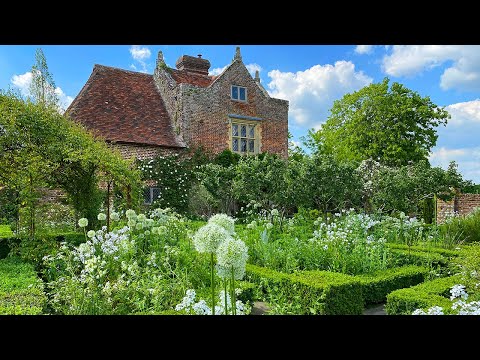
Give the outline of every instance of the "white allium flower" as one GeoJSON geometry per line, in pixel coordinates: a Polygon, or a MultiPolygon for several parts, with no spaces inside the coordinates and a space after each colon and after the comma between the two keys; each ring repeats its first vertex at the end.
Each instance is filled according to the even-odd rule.
{"type": "Polygon", "coordinates": [[[110,219],[114,221],[119,221],[120,217],[118,213],[114,212],[111,212],[110,215],[110,219]]]}
{"type": "Polygon", "coordinates": [[[97,215],[97,219],[100,221],[105,221],[107,217],[105,213],[100,213],[97,215]]]}
{"type": "Polygon", "coordinates": [[[145,214],[138,214],[137,217],[137,221],[142,222],[146,221],[147,218],[146,218],[145,214]]]}
{"type": "Polygon", "coordinates": [[[147,229],[144,233],[145,237],[146,236],[150,235],[151,232],[148,230],[147,229]]]}
{"type": "Polygon", "coordinates": [[[90,238],[93,238],[95,236],[95,232],[94,230],[90,230],[87,232],[87,236],[90,238]]]}
{"type": "Polygon", "coordinates": [[[132,219],[129,219],[127,223],[128,226],[132,228],[135,227],[136,223],[136,221],[132,219]]]}
{"type": "Polygon", "coordinates": [[[217,214],[215,215],[211,216],[207,223],[210,223],[218,225],[222,227],[226,230],[231,234],[233,235],[235,232],[234,222],[235,220],[231,217],[225,214],[217,214]]]}
{"type": "Polygon", "coordinates": [[[128,219],[136,220],[136,214],[134,210],[130,209],[128,209],[125,214],[128,219]]]}
{"type": "Polygon", "coordinates": [[[269,229],[271,229],[273,226],[273,224],[269,222],[269,223],[266,224],[266,228],[269,229]]]}
{"type": "Polygon", "coordinates": [[[219,245],[216,253],[217,255],[217,269],[218,275],[222,278],[228,278],[232,276],[232,271],[233,271],[235,279],[239,280],[242,279],[245,273],[246,262],[248,258],[248,248],[243,241],[231,238],[229,238],[219,245]]]}
{"type": "Polygon", "coordinates": [[[79,227],[83,228],[87,226],[88,224],[88,219],[86,218],[82,218],[78,220],[78,223],[79,227]]]}
{"type": "Polygon", "coordinates": [[[196,249],[198,251],[201,253],[207,252],[208,253],[214,253],[217,249],[220,244],[228,239],[232,239],[230,235],[226,229],[216,224],[212,223],[207,223],[207,224],[198,229],[197,231],[193,236],[193,242],[196,249]]]}
{"type": "Polygon", "coordinates": [[[143,227],[143,223],[141,222],[137,222],[135,226],[137,230],[141,230],[143,227]]]}
{"type": "Polygon", "coordinates": [[[271,215],[274,216],[279,216],[279,212],[278,209],[272,209],[271,211],[271,215]]]}

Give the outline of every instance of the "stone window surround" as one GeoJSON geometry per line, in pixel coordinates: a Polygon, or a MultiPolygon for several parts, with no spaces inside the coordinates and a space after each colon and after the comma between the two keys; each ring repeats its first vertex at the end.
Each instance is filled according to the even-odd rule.
{"type": "MultiPolygon", "coordinates": [[[[261,126],[262,118],[233,114],[228,114],[228,129],[229,133],[228,142],[228,148],[233,152],[237,153],[241,155],[254,154],[259,154],[261,151],[261,126]],[[239,150],[234,152],[233,147],[232,124],[243,125],[251,125],[255,126],[254,131],[254,139],[255,143],[253,152],[249,152],[249,145],[247,142],[247,152],[244,153],[240,151],[241,144],[239,144],[239,150]]],[[[241,137],[239,133],[239,138],[241,137]]],[[[239,130],[240,133],[240,127],[239,130]]],[[[247,136],[248,139],[248,133],[247,136]]]]}

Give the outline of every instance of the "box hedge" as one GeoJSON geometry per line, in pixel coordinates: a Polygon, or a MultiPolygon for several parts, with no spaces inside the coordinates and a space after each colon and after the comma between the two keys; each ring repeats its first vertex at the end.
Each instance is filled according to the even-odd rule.
{"type": "Polygon", "coordinates": [[[446,310],[450,309],[452,303],[449,299],[451,287],[460,282],[460,275],[455,275],[449,277],[441,278],[430,281],[408,288],[394,291],[387,295],[387,302],[385,306],[385,310],[388,315],[402,315],[411,314],[414,310],[419,308],[423,309],[427,309],[433,306],[441,306],[446,310]]]}
{"type": "Polygon", "coordinates": [[[290,302],[294,301],[299,314],[316,314],[329,315],[342,314],[346,315],[351,314],[361,314],[363,311],[363,304],[362,291],[360,281],[353,276],[325,271],[304,271],[291,274],[281,273],[270,269],[248,264],[247,265],[247,279],[252,282],[259,284],[262,290],[270,296],[274,298],[281,297],[290,302]]]}
{"type": "Polygon", "coordinates": [[[378,271],[373,274],[367,275],[358,275],[356,276],[360,281],[362,285],[362,294],[366,305],[384,302],[389,293],[395,290],[409,287],[420,283],[424,281],[429,271],[429,268],[413,265],[408,266],[378,271]]]}
{"type": "Polygon", "coordinates": [[[10,257],[5,259],[0,260],[0,314],[41,314],[46,304],[46,297],[43,291],[43,283],[38,277],[32,265],[23,262],[19,259],[14,257],[10,257]]]}
{"type": "Polygon", "coordinates": [[[458,256],[461,252],[458,250],[452,250],[441,248],[434,247],[416,246],[410,246],[403,244],[392,243],[388,243],[385,245],[391,249],[407,250],[405,251],[409,250],[433,253],[437,253],[446,257],[450,258],[458,256]]]}
{"type": "Polygon", "coordinates": [[[398,267],[407,265],[430,266],[437,266],[444,267],[448,265],[449,259],[441,254],[433,252],[422,251],[412,250],[406,250],[391,248],[389,252],[389,268],[398,267]]]}

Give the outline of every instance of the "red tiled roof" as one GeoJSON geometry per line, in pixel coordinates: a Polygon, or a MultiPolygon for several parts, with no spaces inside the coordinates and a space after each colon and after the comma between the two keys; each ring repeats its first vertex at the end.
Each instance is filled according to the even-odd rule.
{"type": "Polygon", "coordinates": [[[215,77],[213,76],[209,76],[185,71],[181,70],[171,69],[171,74],[174,80],[178,83],[186,83],[197,86],[202,87],[208,87],[213,81],[215,77]]]}
{"type": "Polygon", "coordinates": [[[72,119],[81,123],[108,141],[174,147],[185,147],[176,141],[169,116],[162,98],[156,88],[152,75],[99,65],[95,65],[90,77],[80,92],[66,111],[72,119]]]}

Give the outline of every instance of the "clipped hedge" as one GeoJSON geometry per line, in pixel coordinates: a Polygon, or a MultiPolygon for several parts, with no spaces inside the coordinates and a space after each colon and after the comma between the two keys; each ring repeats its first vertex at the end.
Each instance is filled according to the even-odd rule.
{"type": "Polygon", "coordinates": [[[18,315],[23,314],[41,314],[46,304],[46,297],[43,291],[43,283],[38,277],[32,265],[23,262],[19,259],[14,257],[10,257],[5,259],[0,260],[0,314],[14,314],[18,315]]]}
{"type": "Polygon", "coordinates": [[[349,275],[324,271],[304,271],[292,274],[281,273],[267,268],[261,267],[255,265],[247,264],[247,279],[250,281],[260,285],[261,289],[269,296],[274,297],[283,297],[290,302],[295,300],[298,314],[319,314],[323,315],[350,314],[361,314],[363,311],[363,304],[362,291],[360,281],[349,275]]]}
{"type": "Polygon", "coordinates": [[[449,258],[456,257],[460,254],[460,250],[452,250],[440,248],[433,247],[415,246],[409,246],[404,244],[390,243],[386,243],[386,246],[390,248],[391,249],[409,250],[433,253],[437,253],[444,256],[445,257],[449,258]]]}
{"type": "Polygon", "coordinates": [[[389,267],[397,267],[409,265],[428,266],[439,266],[444,267],[448,265],[449,259],[441,254],[433,252],[410,250],[411,251],[406,250],[391,248],[389,252],[389,267]]]}
{"type": "Polygon", "coordinates": [[[427,309],[433,306],[442,306],[447,314],[452,304],[449,298],[450,294],[450,290],[452,286],[459,283],[460,279],[460,275],[455,275],[426,282],[409,288],[394,291],[387,295],[387,301],[385,306],[385,310],[388,315],[410,315],[416,308],[427,309]]]}
{"type": "Polygon", "coordinates": [[[10,251],[10,247],[8,241],[9,238],[13,237],[13,233],[9,225],[0,225],[0,259],[7,257],[7,256],[10,251]]]}
{"type": "Polygon", "coordinates": [[[366,305],[384,302],[389,293],[395,290],[405,288],[422,283],[425,279],[429,271],[429,268],[413,265],[408,266],[378,271],[373,274],[367,275],[358,275],[356,276],[360,281],[362,285],[362,294],[366,305]]]}

